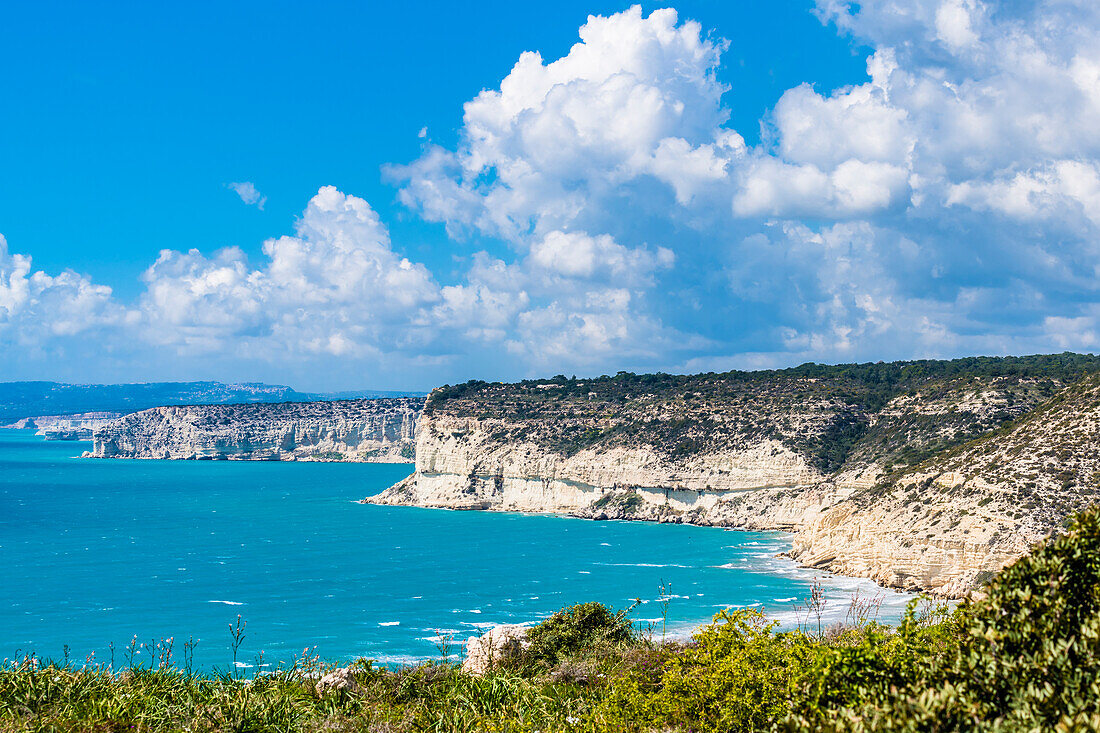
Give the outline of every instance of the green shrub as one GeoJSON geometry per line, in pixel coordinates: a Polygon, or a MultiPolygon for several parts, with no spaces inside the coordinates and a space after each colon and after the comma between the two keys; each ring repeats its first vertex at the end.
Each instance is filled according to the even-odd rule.
{"type": "Polygon", "coordinates": [[[1074,720],[1094,719],[1100,729],[1100,512],[1095,509],[1077,516],[1070,524],[1067,533],[1002,571],[992,582],[987,599],[976,606],[961,654],[948,675],[969,694],[985,722],[1053,729],[1074,720]]]}
{"type": "Polygon", "coordinates": [[[627,513],[634,513],[644,505],[645,501],[636,491],[631,491],[626,493],[620,493],[610,492],[605,494],[598,499],[591,505],[593,509],[616,508],[621,509],[627,513]]]}
{"type": "Polygon", "coordinates": [[[917,687],[933,676],[937,663],[946,655],[954,654],[958,648],[967,615],[964,607],[951,612],[944,605],[921,615],[917,614],[918,601],[912,601],[896,630],[873,622],[863,629],[848,630],[829,643],[817,645],[812,662],[806,669],[793,713],[779,727],[789,730],[807,730],[828,729],[829,724],[870,707],[887,704],[899,689],[917,687]]]}
{"type": "Polygon", "coordinates": [[[695,731],[751,731],[770,730],[775,720],[785,714],[812,652],[812,641],[802,633],[774,634],[775,622],[769,623],[761,612],[745,609],[731,613],[724,610],[716,616],[714,622],[696,633],[693,643],[671,656],[658,671],[636,666],[616,682],[596,714],[610,730],[643,730],[680,727],[695,731]]]}
{"type": "Polygon", "coordinates": [[[526,655],[527,659],[552,665],[565,657],[587,650],[602,648],[611,645],[628,643],[634,639],[633,629],[625,611],[613,611],[601,603],[590,602],[564,608],[529,630],[527,639],[531,642],[526,655]]]}

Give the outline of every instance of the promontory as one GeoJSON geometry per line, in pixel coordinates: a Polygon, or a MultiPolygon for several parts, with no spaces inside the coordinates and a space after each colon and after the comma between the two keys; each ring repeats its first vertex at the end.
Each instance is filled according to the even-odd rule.
{"type": "Polygon", "coordinates": [[[795,532],[791,556],[803,564],[872,579],[891,586],[958,598],[974,592],[986,578],[1058,528],[1070,513],[1100,499],[1100,356],[1072,354],[1021,357],[994,357],[828,366],[810,364],[783,370],[682,375],[625,373],[590,379],[560,377],[509,384],[474,381],[432,391],[415,431],[415,474],[366,502],[466,509],[560,512],[590,518],[647,520],[795,532]]]}
{"type": "Polygon", "coordinates": [[[241,460],[327,460],[393,462],[411,462],[413,458],[413,438],[424,399],[410,397],[361,399],[328,401],[156,407],[124,416],[96,430],[94,434],[94,449],[87,455],[103,458],[218,459],[241,460]]]}

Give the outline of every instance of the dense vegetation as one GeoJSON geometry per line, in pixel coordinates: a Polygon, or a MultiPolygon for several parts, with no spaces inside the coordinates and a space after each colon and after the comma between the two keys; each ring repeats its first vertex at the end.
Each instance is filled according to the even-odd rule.
{"type": "Polygon", "coordinates": [[[965,359],[835,365],[806,364],[791,369],[679,375],[627,373],[593,378],[559,377],[508,384],[475,381],[441,387],[432,392],[425,409],[428,415],[453,415],[497,422],[495,441],[531,440],[546,450],[569,456],[587,448],[598,449],[646,444],[674,459],[684,459],[707,450],[739,449],[763,439],[775,439],[809,458],[810,463],[825,474],[836,472],[851,460],[908,466],[1005,425],[1041,405],[1064,387],[1087,374],[1100,372],[1100,356],[1069,353],[1020,357],[973,357],[965,359]],[[897,414],[879,414],[893,399],[914,397],[913,408],[897,414]],[[987,403],[953,409],[975,392],[988,395],[987,403]]]}
{"type": "Polygon", "coordinates": [[[492,395],[495,388],[506,387],[528,390],[556,384],[562,391],[542,393],[548,398],[556,399],[569,394],[584,396],[594,391],[602,397],[617,395],[627,398],[643,392],[653,393],[713,383],[737,384],[770,382],[779,379],[823,379],[843,383],[861,384],[886,396],[926,381],[964,377],[1048,377],[1071,381],[1089,373],[1100,371],[1100,355],[1067,352],[1060,354],[999,357],[970,357],[948,360],[926,360],[830,365],[808,363],[787,369],[746,371],[711,372],[692,375],[642,374],[620,371],[616,375],[585,378],[558,376],[548,379],[526,380],[510,385],[473,380],[457,385],[445,385],[433,391],[428,406],[437,407],[449,400],[492,395]]]}
{"type": "Polygon", "coordinates": [[[472,677],[447,661],[388,671],[363,660],[352,667],[360,690],[317,693],[312,682],[320,670],[315,659],[303,659],[290,669],[248,680],[204,677],[167,666],[112,671],[24,661],[0,669],[0,727],[5,730],[416,731],[1077,731],[1100,730],[1100,512],[1093,510],[1071,521],[1065,533],[1003,571],[991,582],[986,599],[951,610],[914,606],[896,628],[883,626],[857,611],[846,624],[826,629],[814,623],[815,602],[809,599],[805,624],[799,630],[780,632],[757,611],[722,612],[688,642],[668,642],[632,631],[619,614],[593,603],[564,610],[531,631],[532,646],[510,656],[484,677],[472,677]]]}

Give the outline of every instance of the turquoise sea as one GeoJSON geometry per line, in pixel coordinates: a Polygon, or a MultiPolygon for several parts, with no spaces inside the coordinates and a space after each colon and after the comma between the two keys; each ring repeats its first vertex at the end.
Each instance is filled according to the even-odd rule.
{"type": "MultiPolygon", "coordinates": [[[[664,599],[669,632],[682,633],[728,606],[757,606],[792,625],[795,602],[807,596],[815,574],[774,556],[788,546],[787,535],[631,522],[597,522],[553,516],[452,511],[361,505],[355,500],[381,490],[410,473],[412,466],[375,464],[94,460],[77,458],[89,443],[46,442],[27,431],[0,430],[0,659],[34,653],[40,657],[84,659],[93,651],[98,662],[123,662],[127,643],[174,638],[175,661],[181,661],[184,642],[195,638],[194,665],[227,670],[233,664],[228,627],[240,615],[247,624],[237,666],[284,661],[309,648],[331,662],[366,656],[393,664],[454,653],[462,639],[494,624],[533,622],[568,604],[595,599],[620,608],[642,598],[631,618],[660,628],[664,599]],[[442,650],[440,640],[454,638],[453,647],[442,650]]],[[[828,596],[825,619],[844,617],[844,604],[854,590],[884,595],[882,618],[896,620],[909,597],[851,579],[822,577],[828,596]]],[[[140,649],[134,661],[148,663],[147,651],[140,649]]]]}

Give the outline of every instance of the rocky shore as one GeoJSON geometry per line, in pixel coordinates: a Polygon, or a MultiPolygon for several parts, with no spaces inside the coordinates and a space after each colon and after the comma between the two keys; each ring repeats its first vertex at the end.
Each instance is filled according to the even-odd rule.
{"type": "Polygon", "coordinates": [[[511,385],[476,383],[438,389],[431,396],[416,429],[416,473],[366,502],[462,509],[555,512],[596,519],[638,519],[796,533],[792,556],[802,564],[946,597],[972,595],[988,577],[1060,526],[1067,514],[1098,500],[1100,397],[1095,357],[1062,356],[802,368],[785,371],[687,376],[622,374],[593,380],[540,380],[511,385]]]}

